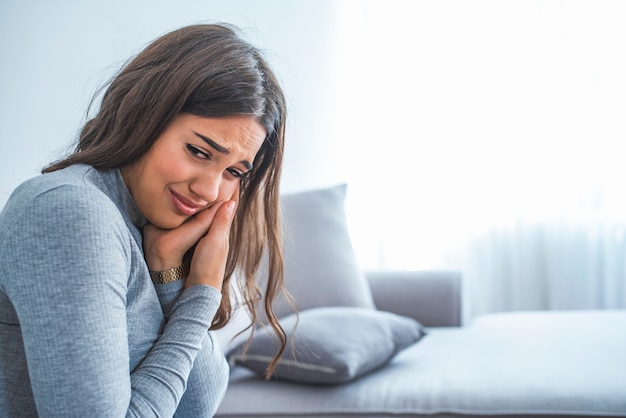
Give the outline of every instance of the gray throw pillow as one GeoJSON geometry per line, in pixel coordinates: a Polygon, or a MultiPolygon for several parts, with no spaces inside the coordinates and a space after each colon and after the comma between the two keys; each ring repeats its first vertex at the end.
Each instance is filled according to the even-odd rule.
{"type": "MultiPolygon", "coordinates": [[[[347,307],[324,307],[302,311],[299,316],[292,314],[282,319],[281,323],[288,334],[288,346],[274,374],[274,378],[304,383],[327,384],[336,384],[350,381],[387,364],[398,352],[421,339],[426,333],[424,327],[414,319],[387,312],[363,308],[347,307]]],[[[272,331],[260,329],[256,331],[248,351],[243,355],[244,343],[234,349],[228,358],[231,363],[243,366],[263,375],[269,363],[276,352],[278,343],[272,331]]]]}
{"type": "MultiPolygon", "coordinates": [[[[329,306],[347,306],[369,308],[375,308],[370,288],[364,273],[358,265],[349,235],[344,204],[347,186],[342,184],[336,186],[302,192],[281,195],[281,205],[283,220],[283,239],[285,279],[285,287],[292,297],[298,311],[316,307],[329,306]]],[[[281,296],[277,296],[273,307],[278,318],[291,314],[293,310],[281,296]]],[[[259,281],[262,289],[267,275],[265,264],[260,268],[259,281]]],[[[263,319],[263,312],[258,312],[263,319]]]]}

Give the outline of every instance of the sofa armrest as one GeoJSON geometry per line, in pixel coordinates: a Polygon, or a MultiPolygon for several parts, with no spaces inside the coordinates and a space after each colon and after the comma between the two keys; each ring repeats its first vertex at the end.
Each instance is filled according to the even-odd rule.
{"type": "Polygon", "coordinates": [[[372,292],[375,305],[379,310],[388,311],[416,319],[426,327],[461,326],[461,273],[454,271],[400,271],[390,270],[388,271],[371,271],[366,273],[372,292]]]}

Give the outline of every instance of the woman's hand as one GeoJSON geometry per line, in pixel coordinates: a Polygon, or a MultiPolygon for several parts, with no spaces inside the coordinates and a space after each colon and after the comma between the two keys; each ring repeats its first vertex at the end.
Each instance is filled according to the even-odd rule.
{"type": "Polygon", "coordinates": [[[197,213],[179,227],[171,230],[163,230],[149,224],[144,227],[143,236],[144,255],[150,271],[160,271],[179,266],[183,263],[183,256],[192,246],[196,245],[191,262],[190,272],[186,280],[185,288],[196,284],[206,284],[221,290],[229,248],[229,234],[236,203],[233,199],[225,202],[218,202],[210,208],[197,213]]]}

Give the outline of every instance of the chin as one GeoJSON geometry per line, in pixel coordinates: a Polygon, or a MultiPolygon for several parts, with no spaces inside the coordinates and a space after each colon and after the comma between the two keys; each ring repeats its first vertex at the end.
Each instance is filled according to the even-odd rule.
{"type": "Polygon", "coordinates": [[[169,230],[177,228],[183,224],[188,218],[180,218],[160,219],[148,220],[148,222],[160,229],[169,230]]]}

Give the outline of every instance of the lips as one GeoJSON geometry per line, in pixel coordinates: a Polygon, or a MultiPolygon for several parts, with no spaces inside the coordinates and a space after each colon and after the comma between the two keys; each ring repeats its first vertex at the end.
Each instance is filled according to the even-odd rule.
{"type": "Polygon", "coordinates": [[[173,204],[176,211],[185,216],[192,216],[197,212],[205,206],[200,205],[171,190],[170,191],[171,195],[173,204]]]}

